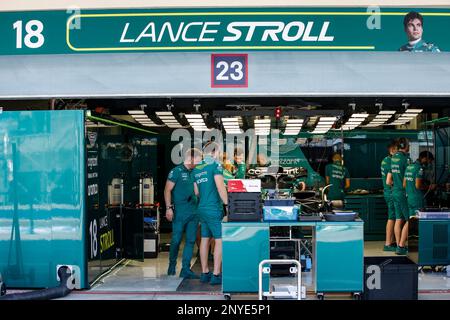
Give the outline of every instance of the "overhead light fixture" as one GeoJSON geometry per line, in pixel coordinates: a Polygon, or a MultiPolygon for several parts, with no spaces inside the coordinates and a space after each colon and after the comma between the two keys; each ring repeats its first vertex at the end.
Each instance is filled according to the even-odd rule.
{"type": "Polygon", "coordinates": [[[270,124],[271,122],[271,120],[269,119],[255,119],[254,122],[256,124],[268,124],[266,123],[270,124]]]}
{"type": "Polygon", "coordinates": [[[337,117],[320,117],[319,120],[316,125],[314,130],[310,133],[322,134],[328,132],[332,127],[337,120],[337,117]]]}
{"type": "Polygon", "coordinates": [[[374,119],[390,119],[392,116],[393,115],[376,115],[374,119]]]}
{"type": "Polygon", "coordinates": [[[362,118],[364,119],[368,117],[370,115],[367,113],[356,113],[352,114],[350,118],[362,118]]]}
{"type": "Polygon", "coordinates": [[[392,115],[396,113],[396,111],[394,110],[382,110],[378,113],[381,115],[392,115]]]}
{"type": "Polygon", "coordinates": [[[388,124],[389,125],[402,125],[407,123],[415,119],[423,110],[424,109],[406,109],[404,113],[399,115],[395,120],[388,124]]]}
{"type": "Polygon", "coordinates": [[[200,114],[185,114],[185,117],[188,119],[203,119],[203,116],[200,114]]]}
{"type": "Polygon", "coordinates": [[[256,135],[265,135],[265,136],[270,134],[271,120],[266,118],[264,119],[256,119],[254,120],[255,132],[256,135]]]}
{"type": "Polygon", "coordinates": [[[194,130],[195,131],[209,131],[209,130],[205,123],[202,115],[200,114],[185,114],[184,116],[188,121],[190,125],[194,130]]]}
{"type": "Polygon", "coordinates": [[[325,121],[329,121],[334,122],[337,120],[337,117],[320,117],[319,122],[325,121]]]}
{"type": "Polygon", "coordinates": [[[304,119],[287,119],[285,129],[283,135],[287,135],[294,136],[298,135],[301,130],[302,126],[304,122],[304,119]]]}
{"type": "Polygon", "coordinates": [[[422,112],[424,110],[422,109],[408,109],[404,112],[407,113],[414,113],[418,114],[422,112]]]}
{"type": "Polygon", "coordinates": [[[128,110],[128,113],[131,115],[145,115],[145,112],[141,110],[128,110]]]}
{"type": "Polygon", "coordinates": [[[173,113],[169,111],[158,111],[154,113],[159,117],[162,116],[173,116],[173,113]]]}
{"type": "Polygon", "coordinates": [[[241,117],[228,117],[224,118],[221,118],[222,125],[224,128],[227,134],[241,134],[242,132],[242,130],[240,128],[240,124],[242,121],[241,117]]]}
{"type": "Polygon", "coordinates": [[[171,111],[156,111],[155,113],[158,117],[167,127],[172,128],[180,128],[184,127],[180,124],[171,111]]]}

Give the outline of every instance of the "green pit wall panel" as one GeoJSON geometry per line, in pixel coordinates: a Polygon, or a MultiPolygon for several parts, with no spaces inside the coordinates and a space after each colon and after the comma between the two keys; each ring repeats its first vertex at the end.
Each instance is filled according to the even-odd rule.
{"type": "Polygon", "coordinates": [[[56,267],[61,264],[79,266],[82,288],[87,287],[86,265],[84,220],[85,204],[85,173],[84,116],[83,111],[26,111],[4,112],[0,113],[0,205],[0,271],[8,288],[37,288],[57,286],[56,267]]]}

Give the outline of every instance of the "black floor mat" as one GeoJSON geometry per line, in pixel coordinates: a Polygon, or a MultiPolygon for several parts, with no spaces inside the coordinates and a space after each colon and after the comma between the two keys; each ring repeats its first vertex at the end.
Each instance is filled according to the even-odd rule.
{"type": "MultiPolygon", "coordinates": [[[[203,283],[198,279],[184,279],[177,288],[177,292],[209,292],[213,293],[222,291],[222,285],[211,285],[208,283],[203,283]]],[[[198,258],[194,264],[191,269],[198,275],[200,275],[202,270],[201,265],[200,258],[198,258]]],[[[213,261],[209,260],[209,269],[213,271],[213,261]]]]}

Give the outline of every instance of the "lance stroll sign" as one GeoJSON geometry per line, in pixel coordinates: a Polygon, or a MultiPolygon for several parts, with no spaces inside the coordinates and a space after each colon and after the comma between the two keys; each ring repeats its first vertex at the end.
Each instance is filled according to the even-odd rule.
{"type": "Polygon", "coordinates": [[[450,9],[428,8],[418,8],[410,9],[369,7],[371,8],[331,8],[239,9],[127,10],[113,10],[103,11],[71,9],[67,11],[5,12],[0,13],[0,30],[2,37],[0,44],[0,54],[51,54],[150,51],[247,51],[260,50],[315,51],[333,50],[346,51],[450,51],[450,39],[446,34],[450,27],[450,9]]]}

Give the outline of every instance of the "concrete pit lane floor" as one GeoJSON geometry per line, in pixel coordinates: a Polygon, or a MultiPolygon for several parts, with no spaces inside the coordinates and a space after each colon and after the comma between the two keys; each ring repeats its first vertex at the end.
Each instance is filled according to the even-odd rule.
{"type": "MultiPolygon", "coordinates": [[[[90,290],[74,291],[63,299],[76,300],[224,300],[220,286],[212,286],[208,284],[197,286],[196,290],[191,292],[178,290],[183,280],[177,276],[181,267],[181,258],[182,250],[180,249],[176,276],[167,276],[168,258],[168,252],[160,252],[157,259],[147,259],[143,262],[131,260],[126,260],[100,279],[90,290]]],[[[445,272],[419,272],[419,300],[450,300],[450,278],[445,272]]],[[[392,256],[393,253],[382,252],[383,242],[377,241],[366,241],[365,246],[365,256],[392,256]]],[[[314,285],[311,272],[303,272],[302,281],[307,288],[307,300],[313,300],[318,299],[313,291],[314,285]]],[[[348,300],[353,298],[347,293],[341,294],[326,294],[326,300],[348,300]]],[[[296,279],[292,277],[271,278],[272,284],[293,284],[296,279]]],[[[233,294],[232,300],[258,300],[257,294],[233,294]]],[[[195,248],[193,263],[196,263],[197,248],[195,248]]]]}

